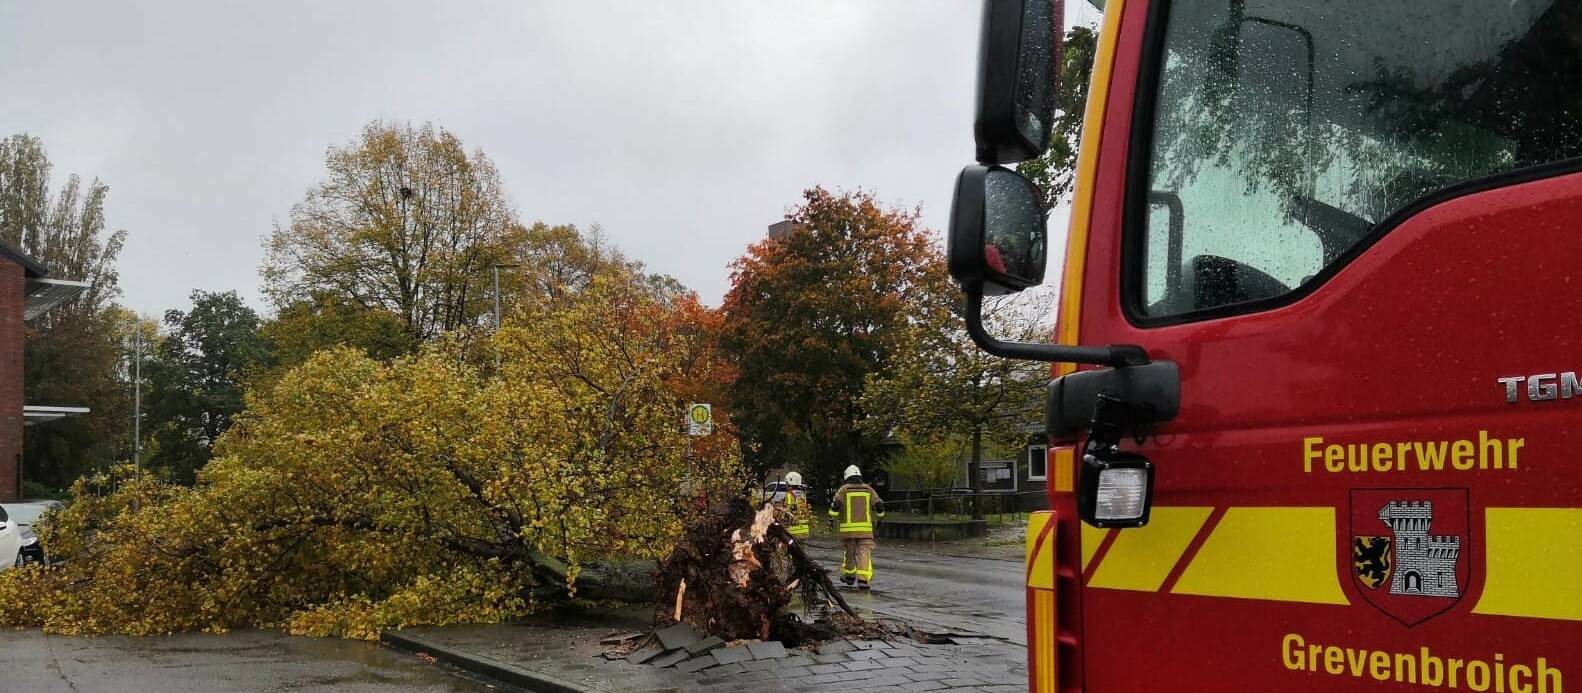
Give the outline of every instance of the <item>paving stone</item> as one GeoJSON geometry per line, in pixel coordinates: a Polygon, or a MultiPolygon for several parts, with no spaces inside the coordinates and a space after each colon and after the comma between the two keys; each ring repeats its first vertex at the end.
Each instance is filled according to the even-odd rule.
{"type": "Polygon", "coordinates": [[[642,664],[646,663],[665,652],[665,649],[657,644],[652,644],[634,651],[627,656],[626,660],[634,664],[642,664]]]}
{"type": "Polygon", "coordinates": [[[785,659],[781,660],[782,665],[787,667],[796,666],[804,666],[814,664],[813,656],[801,652],[793,654],[789,654],[785,659]]]}
{"type": "Polygon", "coordinates": [[[748,647],[744,645],[732,646],[713,650],[711,654],[715,659],[717,663],[722,665],[743,662],[753,659],[752,655],[748,647]]]}
{"type": "Polygon", "coordinates": [[[743,663],[734,663],[727,665],[718,665],[705,671],[708,678],[715,679],[742,674],[746,671],[743,667],[743,663]]]}
{"type": "Polygon", "coordinates": [[[913,682],[904,677],[897,675],[887,675],[870,678],[865,678],[863,684],[865,688],[872,687],[895,686],[905,686],[913,682]]]}
{"type": "Polygon", "coordinates": [[[852,641],[841,639],[825,643],[817,647],[817,653],[826,655],[844,653],[857,649],[857,647],[852,641]]]}
{"type": "Polygon", "coordinates": [[[689,659],[690,655],[684,650],[669,651],[651,660],[649,664],[656,667],[663,668],[669,667],[680,663],[689,659]]]}
{"type": "Polygon", "coordinates": [[[753,658],[757,660],[768,660],[784,658],[787,653],[782,643],[775,641],[753,641],[746,644],[753,658]]]}
{"type": "MultiPolygon", "coordinates": [[[[836,683],[843,680],[838,673],[824,673],[798,679],[796,683],[799,687],[810,686],[818,686],[836,683]]],[[[852,672],[842,672],[846,674],[852,672]]]]}
{"type": "Polygon", "coordinates": [[[769,659],[767,660],[755,660],[741,663],[740,665],[746,671],[759,671],[780,669],[781,660],[769,659]]]}
{"type": "Polygon", "coordinates": [[[690,644],[685,648],[689,654],[694,656],[702,654],[724,646],[725,641],[719,637],[711,635],[690,644]]]}
{"type": "Polygon", "coordinates": [[[655,633],[664,649],[669,650],[684,648],[699,640],[703,639],[702,635],[690,626],[683,623],[677,623],[659,630],[655,633]]]}
{"type": "Polygon", "coordinates": [[[780,678],[785,679],[794,679],[800,677],[812,675],[812,673],[806,665],[798,666],[782,666],[775,670],[780,678]]]}
{"type": "Polygon", "coordinates": [[[702,656],[697,656],[679,663],[675,665],[676,670],[685,673],[691,673],[703,670],[717,665],[718,663],[712,655],[704,655],[702,656]]]}

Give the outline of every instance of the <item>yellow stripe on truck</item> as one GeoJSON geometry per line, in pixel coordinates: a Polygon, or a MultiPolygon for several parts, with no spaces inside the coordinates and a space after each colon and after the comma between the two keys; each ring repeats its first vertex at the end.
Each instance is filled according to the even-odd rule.
{"type": "Polygon", "coordinates": [[[1485,510],[1485,543],[1486,569],[1484,590],[1472,613],[1572,620],[1582,620],[1582,508],[1502,508],[1490,507],[1485,510]]]}
{"type": "Polygon", "coordinates": [[[1046,534],[1045,529],[1055,516],[1052,511],[1039,511],[1030,514],[1026,535],[1025,565],[1028,571],[1026,581],[1028,587],[1040,589],[1053,589],[1055,584],[1054,555],[1055,557],[1053,531],[1046,534]]]}
{"type": "Polygon", "coordinates": [[[1336,539],[1336,510],[1332,507],[1235,507],[1228,509],[1171,591],[1180,594],[1343,605],[1350,604],[1338,582],[1336,539]]]}
{"type": "Polygon", "coordinates": [[[1092,587],[1157,592],[1213,510],[1209,507],[1158,507],[1153,509],[1149,523],[1146,527],[1121,530],[1087,584],[1092,587]]]}
{"type": "Polygon", "coordinates": [[[1110,530],[1093,527],[1085,523],[1080,523],[1080,532],[1082,568],[1085,572],[1101,544],[1110,530]]]}

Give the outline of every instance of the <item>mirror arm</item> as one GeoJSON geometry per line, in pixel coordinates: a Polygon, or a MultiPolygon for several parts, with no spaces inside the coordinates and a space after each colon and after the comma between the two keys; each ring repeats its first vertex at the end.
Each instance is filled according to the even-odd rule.
{"type": "Polygon", "coordinates": [[[1002,341],[987,333],[982,321],[982,305],[983,295],[981,290],[971,289],[965,291],[967,298],[965,320],[968,333],[974,342],[987,353],[1004,358],[1043,362],[1061,362],[1119,367],[1146,365],[1150,360],[1145,350],[1137,345],[1085,346],[1013,342],[1002,341]]]}

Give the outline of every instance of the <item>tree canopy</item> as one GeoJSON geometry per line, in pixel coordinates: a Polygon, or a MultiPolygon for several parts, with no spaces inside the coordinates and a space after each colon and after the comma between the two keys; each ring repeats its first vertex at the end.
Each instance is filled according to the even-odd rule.
{"type": "Polygon", "coordinates": [[[434,126],[375,122],[366,126],[358,140],[344,147],[332,147],[325,156],[326,177],[291,209],[289,225],[275,227],[267,242],[268,255],[263,270],[266,291],[279,309],[327,296],[364,309],[395,315],[414,344],[487,319],[493,308],[489,287],[493,265],[507,261],[506,239],[518,226],[492,163],[479,149],[469,153],[454,134],[434,126]]]}
{"type": "Polygon", "coordinates": [[[803,202],[788,215],[794,231],[753,245],[733,266],[732,285],[724,300],[722,345],[738,370],[730,396],[750,464],[759,469],[785,465],[798,467],[816,483],[834,482],[838,471],[851,462],[871,467],[882,435],[864,437],[861,395],[866,376],[887,369],[905,345],[910,326],[945,307],[956,293],[948,282],[941,253],[917,223],[918,211],[884,206],[866,191],[838,193],[817,187],[804,192],[803,202]]]}
{"type": "Polygon", "coordinates": [[[383,362],[347,347],[322,351],[282,376],[272,387],[253,391],[193,487],[177,486],[127,468],[78,482],[68,507],[44,527],[44,540],[66,563],[0,572],[0,624],[39,626],[58,633],[142,633],[278,624],[298,633],[375,637],[383,629],[413,624],[497,620],[526,612],[542,599],[564,596],[588,561],[611,556],[655,558],[665,552],[680,531],[679,518],[722,489],[741,489],[736,449],[727,434],[706,445],[688,445],[682,425],[686,384],[699,378],[699,331],[681,305],[634,289],[630,275],[596,276],[581,293],[525,311],[487,342],[499,366],[478,365],[450,339],[383,362]]]}
{"type": "Polygon", "coordinates": [[[155,349],[147,369],[149,384],[146,415],[154,443],[152,457],[147,462],[166,476],[186,484],[194,480],[196,471],[208,462],[212,447],[244,407],[243,394],[248,379],[267,367],[270,360],[270,347],[259,332],[259,317],[234,291],[220,292],[193,291],[191,297],[193,304],[189,311],[168,310],[165,315],[166,334],[155,349]]]}

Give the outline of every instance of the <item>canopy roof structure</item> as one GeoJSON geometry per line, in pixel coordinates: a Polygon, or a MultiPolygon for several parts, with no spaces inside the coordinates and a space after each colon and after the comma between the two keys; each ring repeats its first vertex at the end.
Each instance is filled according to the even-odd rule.
{"type": "Polygon", "coordinates": [[[91,409],[87,407],[65,406],[53,406],[27,405],[23,408],[23,418],[25,426],[51,422],[73,416],[89,413],[91,409]]]}
{"type": "Polygon", "coordinates": [[[26,292],[24,319],[31,320],[53,308],[77,296],[91,286],[88,282],[38,277],[27,279],[25,290],[26,292]]]}

